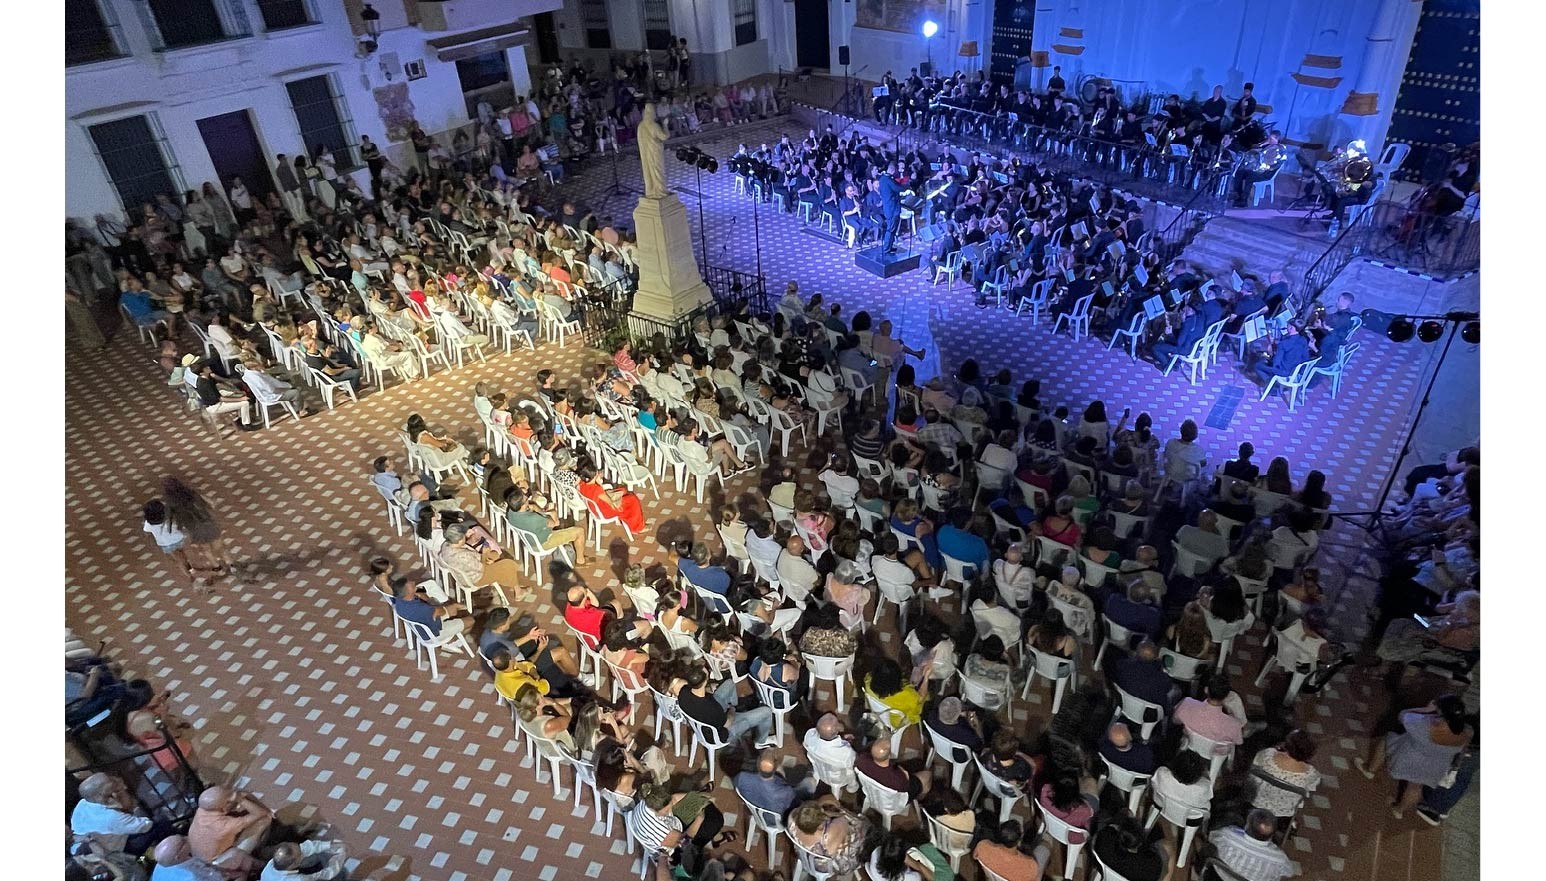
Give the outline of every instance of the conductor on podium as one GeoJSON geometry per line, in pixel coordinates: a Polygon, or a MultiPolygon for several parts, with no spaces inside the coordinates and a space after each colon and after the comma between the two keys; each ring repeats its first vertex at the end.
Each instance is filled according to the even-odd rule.
{"type": "Polygon", "coordinates": [[[882,244],[882,255],[888,255],[894,252],[896,235],[900,227],[901,196],[908,184],[905,178],[899,177],[897,164],[893,162],[887,166],[886,174],[879,179],[879,191],[882,198],[882,208],[885,228],[882,244]]]}

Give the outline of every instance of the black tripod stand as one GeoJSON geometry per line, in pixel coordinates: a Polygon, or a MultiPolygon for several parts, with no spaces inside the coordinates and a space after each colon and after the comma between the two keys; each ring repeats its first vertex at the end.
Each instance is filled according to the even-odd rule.
{"type": "Polygon", "coordinates": [[[643,191],[622,184],[619,175],[619,154],[614,135],[614,148],[611,159],[612,181],[611,186],[600,195],[598,203],[598,209],[610,209],[611,204],[617,197],[638,197],[643,195],[643,191]]]}

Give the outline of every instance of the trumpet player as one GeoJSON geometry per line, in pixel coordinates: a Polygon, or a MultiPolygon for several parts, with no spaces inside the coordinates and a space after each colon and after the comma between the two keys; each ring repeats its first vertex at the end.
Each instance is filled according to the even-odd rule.
{"type": "Polygon", "coordinates": [[[1280,143],[1282,132],[1276,128],[1269,132],[1266,142],[1248,153],[1235,172],[1233,186],[1235,207],[1246,207],[1249,188],[1259,182],[1271,179],[1287,156],[1287,151],[1280,143]]]}

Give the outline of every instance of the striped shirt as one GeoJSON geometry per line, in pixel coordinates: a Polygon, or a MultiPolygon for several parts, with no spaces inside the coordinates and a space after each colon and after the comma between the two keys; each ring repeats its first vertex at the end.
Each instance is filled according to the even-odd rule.
{"type": "Polygon", "coordinates": [[[632,813],[635,838],[652,854],[664,849],[664,841],[673,833],[683,831],[681,821],[671,812],[661,815],[652,810],[641,800],[635,804],[632,813]]]}

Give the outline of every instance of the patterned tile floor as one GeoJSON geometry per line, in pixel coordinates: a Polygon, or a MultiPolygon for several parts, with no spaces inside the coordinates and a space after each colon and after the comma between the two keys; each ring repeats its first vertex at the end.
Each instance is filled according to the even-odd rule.
{"type": "MultiPolygon", "coordinates": [[[[571,376],[582,362],[579,346],[518,353],[371,394],[356,403],[266,431],[217,438],[163,389],[146,347],[120,332],[107,349],[66,374],[67,622],[85,637],[111,639],[111,651],[135,671],[177,692],[176,706],[199,725],[199,749],[210,776],[238,779],[269,801],[335,822],[362,861],[356,877],[392,879],[626,878],[629,860],[620,841],[604,839],[589,806],[554,797],[507,739],[507,720],[469,660],[447,657],[442,682],[432,683],[393,641],[384,609],[363,589],[362,562],[379,551],[412,561],[412,540],[394,535],[364,477],[372,456],[397,451],[392,428],[412,412],[461,428],[464,441],[476,444],[469,389],[480,378],[524,394],[540,366],[571,376]],[[233,558],[243,561],[240,580],[208,596],[193,594],[138,529],[137,509],[167,472],[182,474],[211,497],[223,518],[233,558]]],[[[917,273],[883,282],[855,270],[839,247],[799,234],[797,221],[764,211],[759,219],[763,268],[774,281],[797,277],[806,291],[823,290],[849,308],[884,312],[910,344],[929,348],[920,380],[965,357],[1043,380],[1045,399],[1080,406],[1091,397],[1152,412],[1160,435],[1168,436],[1184,417],[1203,417],[1226,388],[1245,385],[1225,361],[1195,388],[1089,341],[1074,342],[1002,313],[976,310],[964,288],[928,287],[917,273]]],[[[1443,836],[1412,819],[1394,821],[1382,810],[1384,790],[1347,771],[1385,697],[1378,681],[1355,671],[1297,709],[1299,721],[1321,739],[1325,784],[1305,813],[1304,832],[1292,845],[1307,877],[1438,878],[1443,836]]],[[[1229,429],[1203,432],[1215,459],[1249,437],[1265,455],[1287,455],[1301,474],[1311,466],[1326,470],[1342,507],[1371,504],[1403,430],[1417,371],[1393,349],[1345,384],[1338,402],[1319,389],[1297,416],[1248,392],[1229,429]]],[[[669,488],[648,505],[652,536],[630,551],[620,544],[581,574],[593,585],[610,586],[630,552],[646,564],[664,561],[655,530],[685,526],[712,536],[704,506],[669,488]]],[[[705,179],[708,247],[731,265],[754,266],[746,200],[729,198],[730,175],[705,179]]],[[[1346,623],[1358,620],[1368,584],[1354,576],[1340,593],[1346,623]]],[[[1352,571],[1360,566],[1355,536],[1337,531],[1327,545],[1352,571]]],[[[612,182],[610,167],[601,166],[576,181],[580,193],[597,194],[612,182]]],[[[1246,685],[1259,662],[1258,639],[1229,668],[1246,685]]],[[[1015,716],[1045,722],[1047,696],[1038,692],[1015,716]]],[[[704,143],[723,155],[733,149],[733,134],[704,143]]],[[[734,795],[722,789],[716,798],[728,814],[737,814],[734,795]]],[[[734,494],[754,488],[749,475],[731,483],[734,494]]],[[[675,166],[672,180],[685,185],[688,173],[675,166]]]]}

